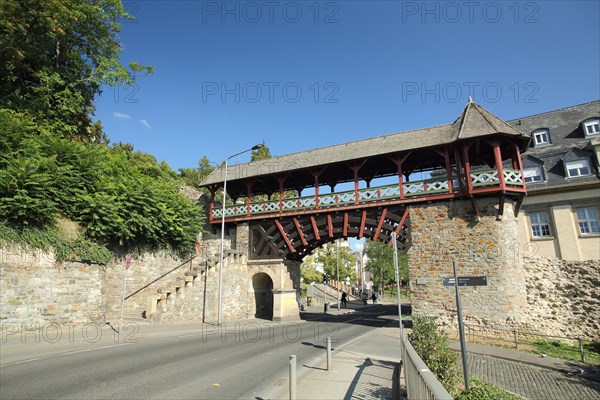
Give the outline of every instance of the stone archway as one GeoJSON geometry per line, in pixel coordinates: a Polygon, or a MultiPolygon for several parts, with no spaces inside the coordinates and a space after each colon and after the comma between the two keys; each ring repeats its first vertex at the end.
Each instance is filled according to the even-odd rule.
{"type": "Polygon", "coordinates": [[[273,281],[269,275],[261,272],[252,276],[252,285],[254,293],[255,311],[255,317],[258,318],[272,320],[273,318],[273,281]]]}

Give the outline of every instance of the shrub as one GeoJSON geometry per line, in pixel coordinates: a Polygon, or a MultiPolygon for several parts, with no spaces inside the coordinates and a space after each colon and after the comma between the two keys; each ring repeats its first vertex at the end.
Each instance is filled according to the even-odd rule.
{"type": "Polygon", "coordinates": [[[408,338],[416,351],[428,367],[437,377],[440,382],[445,386],[447,390],[451,390],[458,381],[458,354],[450,349],[448,343],[448,338],[438,330],[436,323],[436,319],[432,317],[414,315],[412,332],[409,334],[408,338]]]}

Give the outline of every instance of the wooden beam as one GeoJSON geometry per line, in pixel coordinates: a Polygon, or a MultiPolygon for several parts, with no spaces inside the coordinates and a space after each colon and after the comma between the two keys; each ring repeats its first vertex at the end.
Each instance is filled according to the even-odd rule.
{"type": "Polygon", "coordinates": [[[501,189],[504,190],[506,189],[506,184],[504,176],[504,171],[503,167],[501,151],[500,146],[500,142],[496,140],[489,140],[488,142],[493,146],[495,165],[497,172],[501,189]]]}
{"type": "Polygon", "coordinates": [[[329,237],[332,238],[334,237],[333,232],[333,227],[332,222],[331,215],[328,214],[327,216],[327,220],[328,228],[329,237]]]}
{"type": "Polygon", "coordinates": [[[499,202],[499,210],[498,214],[499,218],[498,219],[503,215],[504,211],[505,199],[505,195],[506,195],[505,191],[503,191],[500,193],[499,202]]]}
{"type": "Polygon", "coordinates": [[[316,222],[314,218],[314,216],[310,216],[310,218],[312,226],[315,236],[316,240],[321,240],[320,237],[318,228],[316,222]]]}
{"type": "MultiPolygon", "coordinates": [[[[397,226],[395,232],[397,238],[409,214],[409,207],[406,207],[406,208],[397,226]]],[[[392,247],[393,243],[392,240],[394,239],[390,239],[389,246],[390,247],[392,247]]]]}
{"type": "Polygon", "coordinates": [[[343,222],[343,236],[346,237],[347,237],[348,219],[348,212],[346,212],[344,213],[343,222]]]}
{"type": "Polygon", "coordinates": [[[378,237],[384,222],[386,214],[387,214],[387,208],[384,208],[381,215],[380,220],[377,227],[372,240],[375,241],[376,241],[378,237]]]}
{"type": "Polygon", "coordinates": [[[477,205],[475,198],[472,196],[470,196],[471,203],[474,211],[476,215],[476,218],[479,223],[480,220],[480,216],[477,205]]]}
{"type": "Polygon", "coordinates": [[[300,225],[296,217],[295,218],[294,216],[293,221],[298,232],[303,245],[305,246],[309,245],[308,244],[304,236],[304,234],[300,225]]]}
{"type": "Polygon", "coordinates": [[[361,223],[360,225],[359,238],[362,238],[364,235],[364,231],[366,220],[367,213],[368,212],[364,211],[362,213],[361,223]]]}
{"type": "Polygon", "coordinates": [[[468,154],[468,150],[470,146],[471,145],[467,146],[464,142],[463,144],[462,142],[461,147],[463,157],[463,161],[465,170],[465,178],[466,180],[468,193],[471,194],[473,190],[473,187],[471,179],[471,174],[470,163],[468,154]]]}
{"type": "Polygon", "coordinates": [[[275,225],[276,223],[278,230],[279,228],[280,233],[286,244],[292,253],[296,253],[296,249],[294,248],[292,244],[288,238],[286,233],[281,225],[278,220],[275,220],[275,225]]]}
{"type": "Polygon", "coordinates": [[[518,165],[518,169],[519,169],[523,185],[523,187],[526,191],[526,184],[524,175],[522,159],[520,153],[518,146],[519,145],[515,142],[513,145],[515,149],[518,165]]]}

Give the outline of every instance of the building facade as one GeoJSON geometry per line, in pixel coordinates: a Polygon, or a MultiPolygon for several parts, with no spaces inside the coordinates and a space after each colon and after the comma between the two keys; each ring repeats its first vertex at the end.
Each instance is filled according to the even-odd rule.
{"type": "Polygon", "coordinates": [[[600,254],[600,101],[588,103],[518,119],[508,122],[523,132],[531,135],[532,140],[529,148],[523,156],[524,175],[527,187],[527,194],[518,216],[519,237],[525,254],[536,257],[556,258],[571,261],[599,260],[600,254]]]}

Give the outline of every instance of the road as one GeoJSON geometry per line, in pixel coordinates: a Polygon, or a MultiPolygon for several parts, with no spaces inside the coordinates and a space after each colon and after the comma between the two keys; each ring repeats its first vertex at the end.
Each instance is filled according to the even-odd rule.
{"type": "Polygon", "coordinates": [[[64,329],[58,339],[59,326],[46,327],[44,335],[36,336],[30,333],[24,337],[8,332],[3,334],[0,367],[0,399],[200,399],[267,398],[274,389],[287,383],[289,355],[296,354],[299,365],[313,365],[324,356],[325,336],[332,336],[338,348],[378,327],[392,325],[398,307],[382,305],[372,305],[349,314],[337,316],[325,316],[321,314],[303,314],[304,321],[278,324],[262,320],[226,322],[220,327],[210,325],[128,326],[127,335],[120,338],[107,327],[88,327],[86,332],[71,332],[64,329]]]}

